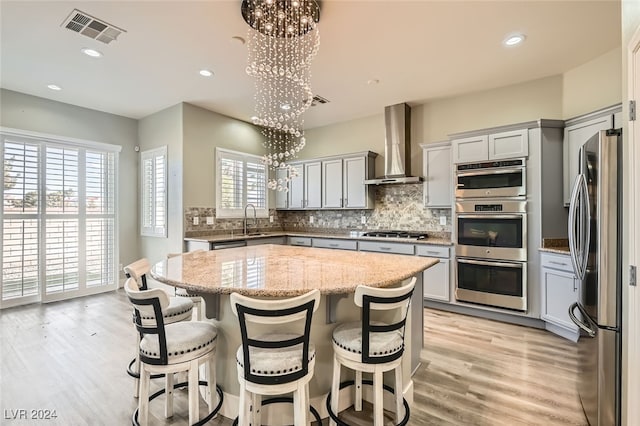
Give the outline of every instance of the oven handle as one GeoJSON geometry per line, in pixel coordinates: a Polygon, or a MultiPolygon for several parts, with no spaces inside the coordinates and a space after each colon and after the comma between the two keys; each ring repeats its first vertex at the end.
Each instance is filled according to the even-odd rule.
{"type": "Polygon", "coordinates": [[[485,175],[509,174],[514,173],[523,172],[524,168],[510,168],[508,169],[503,169],[487,171],[481,171],[461,172],[457,172],[457,177],[469,177],[485,175]]]}
{"type": "Polygon", "coordinates": [[[487,266],[492,266],[505,267],[517,269],[522,269],[523,267],[522,263],[507,263],[503,262],[483,261],[477,260],[461,259],[457,259],[457,263],[462,263],[478,265],[487,266]]]}
{"type": "Polygon", "coordinates": [[[486,214],[457,214],[457,218],[468,219],[466,218],[473,219],[485,219],[489,218],[494,219],[519,219],[525,217],[526,213],[509,214],[497,215],[491,214],[491,212],[487,212],[486,214]]]}

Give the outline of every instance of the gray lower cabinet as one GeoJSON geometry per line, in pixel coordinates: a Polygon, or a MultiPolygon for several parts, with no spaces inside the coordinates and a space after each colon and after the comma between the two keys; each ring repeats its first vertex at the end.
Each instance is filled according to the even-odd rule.
{"type": "Polygon", "coordinates": [[[418,245],[416,245],[416,255],[421,256],[439,258],[439,263],[427,269],[423,273],[423,297],[427,299],[443,302],[450,302],[450,247],[418,245]]]}
{"type": "Polygon", "coordinates": [[[249,246],[269,244],[284,245],[287,243],[287,237],[283,236],[276,237],[268,237],[264,238],[250,239],[246,240],[246,245],[249,246]]]}
{"type": "Polygon", "coordinates": [[[568,308],[579,299],[580,283],[575,277],[569,255],[565,255],[542,252],[541,257],[541,276],[542,303],[541,318],[545,321],[547,330],[573,341],[577,341],[579,334],[578,327],[569,319],[568,308]]]}
{"type": "Polygon", "coordinates": [[[312,238],[312,247],[326,248],[348,250],[358,250],[358,245],[356,240],[342,240],[336,239],[316,238],[312,238]]]}
{"type": "Polygon", "coordinates": [[[294,246],[299,246],[310,247],[312,244],[312,239],[308,237],[299,237],[289,236],[288,239],[288,244],[294,246]]]}
{"type": "Polygon", "coordinates": [[[376,241],[359,241],[359,250],[362,251],[376,252],[387,253],[399,254],[412,255],[414,254],[414,244],[393,243],[389,243],[376,241]]]}

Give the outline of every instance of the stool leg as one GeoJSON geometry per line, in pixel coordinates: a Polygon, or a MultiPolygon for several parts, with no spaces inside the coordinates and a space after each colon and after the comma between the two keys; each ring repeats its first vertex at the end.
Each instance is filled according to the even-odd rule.
{"type": "Polygon", "coordinates": [[[253,393],[251,399],[251,426],[261,426],[261,407],[262,399],[261,394],[253,393]]]}
{"type": "Polygon", "coordinates": [[[249,422],[248,418],[249,410],[247,409],[249,396],[246,390],[246,386],[244,380],[240,380],[239,408],[238,419],[238,426],[249,426],[249,422]]]}
{"type": "Polygon", "coordinates": [[[395,383],[396,405],[396,424],[399,424],[402,419],[404,413],[402,413],[403,405],[403,391],[402,368],[402,364],[398,364],[395,369],[395,383]]]}
{"type": "Polygon", "coordinates": [[[199,386],[198,382],[199,378],[199,364],[197,359],[190,362],[188,374],[188,389],[189,411],[189,424],[192,425],[198,420],[199,416],[199,391],[198,393],[199,386]]]}
{"type": "Polygon", "coordinates": [[[216,383],[217,385],[216,369],[215,365],[216,361],[216,356],[212,355],[209,359],[206,365],[207,378],[206,379],[208,383],[207,390],[207,403],[209,407],[209,412],[211,412],[214,408],[217,398],[216,383]]]}
{"type": "Polygon", "coordinates": [[[383,426],[384,422],[383,421],[383,374],[382,370],[376,369],[373,375],[374,399],[373,409],[374,411],[374,426],[383,426]]]}
{"type": "MultiPolygon", "coordinates": [[[[338,415],[339,389],[340,381],[341,365],[336,355],[334,354],[333,370],[333,374],[331,392],[331,409],[336,416],[338,415]]],[[[330,419],[330,426],[335,426],[338,424],[332,419],[330,419]]]]}
{"type": "Polygon", "coordinates": [[[165,418],[169,418],[173,416],[173,405],[174,387],[173,389],[174,381],[174,377],[173,373],[165,373],[165,394],[166,398],[165,403],[165,418]]]}
{"type": "Polygon", "coordinates": [[[304,387],[305,397],[303,408],[304,408],[306,414],[307,424],[311,426],[311,415],[309,409],[310,411],[310,402],[309,387],[308,382],[307,382],[304,387]]]}
{"type": "Polygon", "coordinates": [[[141,426],[146,426],[148,423],[149,395],[150,378],[150,374],[143,365],[139,370],[140,376],[140,383],[138,409],[138,421],[141,426]]]}
{"type": "Polygon", "coordinates": [[[304,385],[299,383],[296,390],[293,393],[294,417],[294,425],[307,425],[307,419],[306,414],[308,411],[308,407],[303,407],[306,400],[304,393],[304,385]]]}
{"type": "MultiPolygon", "coordinates": [[[[136,344],[136,351],[135,360],[133,368],[133,371],[139,374],[140,372],[140,355],[139,351],[140,345],[140,335],[137,331],[136,333],[137,337],[136,344]]],[[[134,378],[134,396],[136,399],[139,395],[139,389],[140,385],[139,382],[139,378],[134,378]]]]}
{"type": "Polygon", "coordinates": [[[355,400],[354,407],[355,411],[362,411],[362,371],[356,371],[355,374],[355,400]]]}

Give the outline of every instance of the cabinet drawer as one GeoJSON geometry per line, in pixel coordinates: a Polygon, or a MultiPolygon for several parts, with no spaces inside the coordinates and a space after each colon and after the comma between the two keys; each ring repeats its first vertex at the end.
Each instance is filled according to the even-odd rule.
{"type": "Polygon", "coordinates": [[[270,244],[283,245],[287,242],[285,237],[269,237],[265,238],[251,239],[247,240],[247,245],[249,246],[260,245],[270,244]]]}
{"type": "Polygon", "coordinates": [[[303,246],[310,247],[311,245],[311,238],[301,237],[288,237],[288,243],[289,245],[298,246],[303,246]]]}
{"type": "Polygon", "coordinates": [[[412,255],[414,254],[414,245],[411,244],[393,243],[375,242],[369,241],[361,241],[359,244],[360,251],[380,252],[385,253],[403,254],[412,255]]]}
{"type": "Polygon", "coordinates": [[[357,241],[353,240],[344,240],[328,239],[324,239],[312,238],[312,247],[326,248],[348,250],[357,250],[357,241]]]}
{"type": "Polygon", "coordinates": [[[541,253],[541,266],[544,267],[563,271],[568,272],[573,274],[574,272],[572,263],[569,254],[565,255],[546,253],[541,253]]]}
{"type": "Polygon", "coordinates": [[[450,248],[446,246],[432,246],[416,245],[416,252],[415,254],[419,256],[444,258],[448,259],[450,256],[450,248]]]}

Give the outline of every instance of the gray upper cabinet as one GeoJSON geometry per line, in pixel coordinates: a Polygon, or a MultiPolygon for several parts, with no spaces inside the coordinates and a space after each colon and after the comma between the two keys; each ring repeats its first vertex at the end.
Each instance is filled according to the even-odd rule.
{"type": "MultiPolygon", "coordinates": [[[[375,161],[376,153],[367,151],[358,153],[323,158],[292,163],[298,170],[299,176],[290,181],[288,197],[276,194],[276,209],[282,209],[363,209],[371,209],[374,205],[373,187],[364,184],[365,179],[372,179],[375,175],[375,161]]],[[[285,176],[276,173],[276,178],[284,178],[285,176]]]]}
{"type": "Polygon", "coordinates": [[[334,159],[322,161],[322,208],[339,208],[343,207],[343,159],[334,159]]]}
{"type": "MultiPolygon", "coordinates": [[[[275,205],[276,209],[284,209],[288,208],[289,204],[289,191],[276,191],[275,196],[275,205]]],[[[286,187],[287,169],[277,169],[275,174],[276,178],[279,182],[283,182],[282,186],[286,187]]]]}
{"type": "Polygon", "coordinates": [[[459,163],[476,162],[491,160],[496,160],[528,156],[528,129],[520,129],[461,138],[455,138],[452,140],[453,164],[459,163]]]}
{"type": "Polygon", "coordinates": [[[566,121],[565,125],[563,147],[563,197],[564,205],[568,206],[570,202],[571,193],[574,182],[579,170],[579,151],[582,145],[599,131],[609,129],[614,127],[614,115],[620,116],[621,108],[620,104],[608,108],[575,118],[566,121]]]}
{"type": "Polygon", "coordinates": [[[423,185],[424,191],[424,206],[431,208],[451,208],[453,191],[452,186],[452,176],[451,145],[449,141],[426,144],[421,144],[423,151],[423,173],[425,181],[423,185]]]}
{"type": "Polygon", "coordinates": [[[304,173],[305,177],[304,182],[304,191],[305,197],[304,204],[304,208],[317,209],[321,208],[322,202],[321,203],[322,167],[320,161],[315,161],[311,162],[304,163],[304,173]]]}

